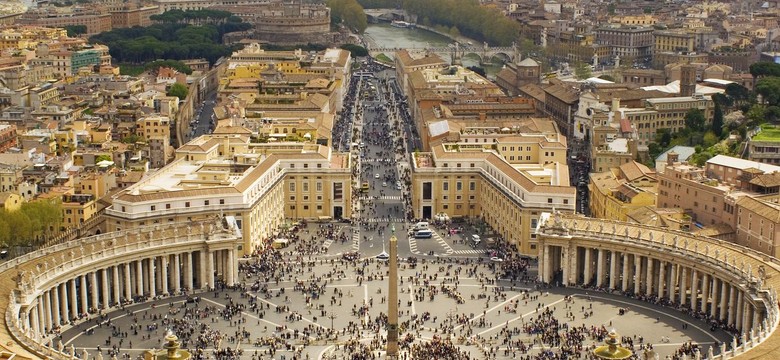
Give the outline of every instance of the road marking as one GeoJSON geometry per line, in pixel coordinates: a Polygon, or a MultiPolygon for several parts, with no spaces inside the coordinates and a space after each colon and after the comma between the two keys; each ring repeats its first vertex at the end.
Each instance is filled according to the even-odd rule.
{"type": "Polygon", "coordinates": [[[352,237],[353,243],[352,247],[354,251],[358,251],[360,246],[360,239],[361,235],[358,226],[356,233],[353,229],[353,235],[352,237]]]}
{"type": "Polygon", "coordinates": [[[411,307],[411,313],[414,315],[416,315],[416,308],[415,304],[413,286],[411,285],[408,286],[409,291],[409,295],[412,306],[411,307]]]}
{"type": "Polygon", "coordinates": [[[445,255],[448,255],[453,253],[454,251],[450,245],[444,240],[438,232],[434,231],[433,232],[433,237],[441,246],[445,248],[445,255]]]}
{"type": "MultiPolygon", "coordinates": [[[[537,313],[539,309],[538,307],[536,310],[527,313],[519,316],[506,322],[492,327],[477,334],[480,336],[486,333],[507,325],[523,318],[537,313]]],[[[562,302],[567,300],[564,298],[549,304],[542,308],[545,309],[562,302]]],[[[499,306],[506,303],[506,300],[504,303],[500,304],[493,308],[487,312],[491,312],[499,306]]],[[[574,296],[576,295],[571,295],[574,296]]]]}
{"type": "Polygon", "coordinates": [[[322,247],[326,250],[333,244],[334,240],[332,239],[326,239],[328,240],[324,241],[322,247]]]}

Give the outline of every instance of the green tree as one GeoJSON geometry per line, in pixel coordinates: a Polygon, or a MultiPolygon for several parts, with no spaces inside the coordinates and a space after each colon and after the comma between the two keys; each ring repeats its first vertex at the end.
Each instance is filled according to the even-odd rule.
{"type": "Polygon", "coordinates": [[[575,77],[579,80],[583,80],[591,77],[592,73],[591,69],[589,65],[583,62],[577,62],[577,63],[575,67],[575,77]]]}
{"type": "Polygon", "coordinates": [[[67,26],[64,26],[64,28],[67,32],[68,37],[76,37],[79,35],[85,34],[87,33],[87,29],[86,25],[71,25],[67,26]]]}
{"type": "Polygon", "coordinates": [[[754,78],[759,78],[768,76],[775,77],[780,76],[780,65],[773,62],[757,62],[750,65],[749,71],[754,78]]]}
{"type": "Polygon", "coordinates": [[[701,131],[704,127],[706,120],[703,112],[699,109],[694,108],[689,110],[688,111],[685,116],[685,124],[688,130],[696,132],[701,131]]]}
{"type": "Polygon", "coordinates": [[[170,87],[167,92],[168,97],[169,96],[175,96],[179,98],[179,100],[184,100],[188,94],[188,90],[187,86],[179,83],[175,83],[170,86],[170,87]]]}
{"type": "Polygon", "coordinates": [[[359,45],[351,44],[345,44],[341,46],[341,48],[350,52],[352,57],[364,57],[369,55],[368,50],[364,47],[359,45]]]}
{"type": "Polygon", "coordinates": [[[714,131],[709,131],[704,134],[703,139],[703,146],[708,148],[716,144],[719,140],[718,134],[717,136],[714,131]]]}
{"type": "Polygon", "coordinates": [[[456,26],[452,26],[449,30],[448,32],[451,37],[455,39],[459,38],[462,35],[456,26]]]}
{"type": "Polygon", "coordinates": [[[756,83],[754,89],[756,93],[762,96],[763,102],[769,105],[776,105],[780,104],[780,77],[773,76],[769,76],[760,78],[756,83]]]}
{"type": "Polygon", "coordinates": [[[325,3],[331,8],[331,19],[333,24],[343,24],[348,27],[359,33],[364,33],[368,23],[367,17],[362,6],[355,0],[329,0],[325,3]]]}
{"type": "Polygon", "coordinates": [[[714,107],[714,112],[712,122],[712,131],[719,139],[722,135],[724,122],[723,118],[723,114],[720,103],[715,102],[714,107]]]}

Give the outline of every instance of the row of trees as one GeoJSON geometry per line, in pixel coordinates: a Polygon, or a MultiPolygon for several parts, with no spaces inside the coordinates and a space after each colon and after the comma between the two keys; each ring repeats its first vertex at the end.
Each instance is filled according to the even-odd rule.
{"type": "Polygon", "coordinates": [[[176,23],[199,24],[223,24],[228,22],[239,23],[243,22],[240,18],[227,11],[205,9],[197,10],[191,10],[185,11],[176,9],[167,11],[161,14],[150,16],[150,20],[163,23],[176,23]]]}
{"type": "Polygon", "coordinates": [[[457,27],[460,32],[466,36],[502,46],[509,46],[516,40],[520,30],[520,24],[502,14],[500,10],[481,6],[477,0],[403,0],[403,8],[410,13],[417,15],[419,21],[424,25],[442,25],[448,27],[457,27]]]}
{"type": "MultiPolygon", "coordinates": [[[[173,16],[170,20],[146,27],[137,27],[116,29],[90,37],[90,42],[108,45],[110,54],[121,63],[145,63],[160,59],[168,59],[179,60],[197,58],[205,58],[212,64],[221,57],[231,54],[236,49],[222,44],[222,38],[226,33],[249,30],[253,25],[241,22],[237,17],[238,22],[227,19],[223,22],[217,20],[213,23],[197,26],[172,20],[179,16],[173,16]]],[[[169,11],[159,16],[165,16],[169,11]]],[[[226,12],[217,12],[218,15],[226,12]]],[[[186,14],[192,12],[180,12],[186,14]]]]}
{"type": "Polygon", "coordinates": [[[367,27],[368,24],[367,17],[362,6],[355,0],[327,0],[327,5],[331,10],[331,24],[342,24],[358,33],[363,33],[367,27]]]}
{"type": "Polygon", "coordinates": [[[31,246],[35,245],[37,240],[51,235],[58,230],[62,221],[62,210],[60,201],[36,201],[24,203],[20,210],[12,211],[0,210],[0,245],[5,246],[31,246]]]}

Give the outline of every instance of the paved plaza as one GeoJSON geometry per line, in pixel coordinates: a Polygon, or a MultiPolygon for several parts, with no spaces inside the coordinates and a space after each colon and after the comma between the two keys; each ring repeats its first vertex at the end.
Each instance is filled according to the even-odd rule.
{"type": "MultiPolygon", "coordinates": [[[[112,312],[98,320],[94,318],[63,332],[63,346],[75,345],[79,355],[85,348],[94,359],[100,347],[103,357],[110,358],[115,350],[119,358],[137,358],[146,349],[160,349],[165,331],[172,330],[184,341],[184,347],[210,358],[273,359],[351,359],[380,357],[385,334],[384,315],[387,310],[387,263],[367,256],[354,262],[343,260],[345,250],[351,249],[351,242],[332,241],[326,252],[321,245],[318,253],[300,258],[301,249],[317,249],[323,241],[316,236],[319,224],[310,224],[291,247],[271,258],[242,260],[241,287],[159,299],[112,312]]],[[[526,280],[495,279],[502,263],[492,262],[486,257],[418,257],[415,267],[402,258],[399,287],[401,339],[410,341],[406,346],[444,336],[473,359],[491,358],[510,359],[542,354],[552,344],[542,342],[541,319],[554,320],[571,328],[583,327],[588,330],[582,345],[573,351],[584,353],[603,336],[604,331],[613,328],[632,340],[636,349],[648,343],[663,360],[689,341],[697,342],[705,353],[710,344],[731,339],[724,331],[710,331],[707,324],[672,310],[618,295],[563,288],[539,289],[533,280],[536,270],[531,266],[526,280]]],[[[447,242],[457,241],[457,237],[442,237],[447,242]]],[[[382,247],[365,247],[381,252],[382,247]]],[[[348,225],[339,230],[352,231],[348,225]]]]}

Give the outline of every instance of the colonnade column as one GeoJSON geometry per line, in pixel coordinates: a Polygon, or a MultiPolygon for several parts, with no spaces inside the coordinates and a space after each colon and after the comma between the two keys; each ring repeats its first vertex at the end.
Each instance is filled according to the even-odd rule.
{"type": "Polygon", "coordinates": [[[662,298],[665,292],[665,288],[666,284],[665,282],[667,265],[665,261],[661,260],[659,260],[659,270],[658,285],[656,289],[656,293],[659,298],[662,298]]]}
{"type": "Polygon", "coordinates": [[[668,289],[668,293],[667,297],[671,302],[675,301],[676,289],[676,283],[677,275],[676,268],[677,264],[672,263],[671,265],[670,263],[670,275],[668,285],[667,283],[668,289]]]}
{"type": "Polygon", "coordinates": [[[47,290],[42,297],[44,305],[44,318],[46,326],[45,325],[46,329],[50,331],[54,327],[54,323],[52,319],[52,310],[55,306],[52,306],[51,297],[52,296],[51,291],[47,290]]]}
{"type": "Polygon", "coordinates": [[[194,290],[193,281],[193,260],[192,253],[188,251],[184,254],[186,255],[184,260],[185,262],[184,266],[185,272],[185,285],[189,292],[194,290]]]}
{"type": "MultiPolygon", "coordinates": [[[[727,318],[727,307],[726,302],[728,298],[729,285],[725,280],[720,280],[721,284],[720,304],[719,315],[719,319],[722,321],[727,318]]],[[[715,307],[715,302],[713,302],[713,307],[715,307]]],[[[714,310],[712,314],[714,315],[714,310]]]]}
{"type": "Polygon", "coordinates": [[[615,289],[616,285],[617,275],[617,254],[614,250],[612,251],[611,252],[610,273],[610,277],[609,286],[610,290],[615,289]]]}
{"type": "MultiPolygon", "coordinates": [[[[707,307],[709,302],[711,289],[710,282],[712,280],[706,272],[702,276],[702,297],[700,305],[701,312],[707,313],[708,309],[707,307]]],[[[713,305],[715,302],[715,298],[713,295],[713,305]]]]}
{"type": "Polygon", "coordinates": [[[52,325],[50,329],[51,331],[55,327],[60,326],[61,322],[61,314],[60,310],[61,310],[59,290],[60,284],[53,286],[50,296],[50,300],[52,312],[52,325]]]}
{"type": "Polygon", "coordinates": [[[136,294],[140,296],[144,295],[144,284],[143,280],[144,276],[143,265],[141,260],[137,260],[136,263],[136,294]]]}
{"type": "Polygon", "coordinates": [[[698,274],[696,269],[691,269],[691,284],[690,289],[691,293],[690,294],[690,306],[692,311],[698,311],[698,293],[699,289],[698,282],[698,274]]]}
{"type": "Polygon", "coordinates": [[[592,249],[587,247],[583,250],[585,250],[584,259],[584,268],[583,281],[583,285],[588,285],[591,281],[592,277],[591,260],[591,255],[592,249]]]}
{"type": "Polygon", "coordinates": [[[601,249],[598,249],[597,272],[596,286],[598,287],[602,287],[603,286],[604,274],[604,264],[605,250],[601,249]]]}
{"type": "Polygon", "coordinates": [[[744,295],[743,295],[740,290],[737,294],[737,306],[735,310],[736,314],[736,326],[739,331],[744,331],[743,327],[744,313],[744,295]]]}
{"type": "Polygon", "coordinates": [[[168,288],[169,279],[168,266],[169,255],[161,256],[161,291],[164,295],[169,293],[168,288]]]}
{"type": "Polygon", "coordinates": [[[728,304],[728,318],[727,322],[729,325],[733,325],[736,323],[737,301],[738,288],[734,285],[731,285],[730,288],[730,297],[729,295],[730,300],[728,304]]]}
{"type": "Polygon", "coordinates": [[[207,271],[206,267],[207,259],[206,251],[201,250],[199,253],[200,260],[199,265],[199,279],[200,285],[199,283],[200,288],[207,288],[208,286],[208,282],[206,279],[206,275],[207,271]]]}
{"type": "Polygon", "coordinates": [[[687,297],[687,278],[688,268],[681,265],[680,266],[680,281],[679,285],[680,289],[679,288],[680,296],[680,304],[682,305],[686,305],[687,297]]]}
{"type": "Polygon", "coordinates": [[[628,290],[628,283],[630,275],[629,274],[629,255],[626,253],[622,253],[621,255],[623,263],[622,279],[621,290],[625,292],[626,291],[628,290]]]}
{"type": "Polygon", "coordinates": [[[99,270],[95,270],[91,272],[90,271],[88,280],[90,292],[90,304],[92,309],[98,309],[99,297],[100,293],[98,290],[97,271],[99,270]]]}
{"type": "MultiPolygon", "coordinates": [[[[119,279],[119,273],[120,265],[114,265],[111,270],[112,274],[112,278],[113,284],[112,282],[113,294],[113,300],[112,304],[120,302],[121,296],[121,287],[119,279]]],[[[105,305],[108,307],[110,304],[105,305]]]]}
{"type": "Polygon", "coordinates": [[[150,298],[154,298],[156,295],[156,274],[155,270],[156,264],[156,257],[152,257],[147,260],[148,264],[146,273],[148,274],[149,284],[148,283],[149,290],[149,294],[150,298]]]}
{"type": "Polygon", "coordinates": [[[68,296],[68,282],[60,283],[61,290],[59,294],[60,296],[60,305],[61,309],[60,320],[60,324],[64,323],[68,323],[70,320],[69,303],[68,296]]]}
{"type": "Polygon", "coordinates": [[[101,269],[101,286],[102,300],[100,309],[107,309],[110,305],[110,296],[109,283],[108,278],[109,280],[108,274],[109,268],[108,267],[101,269]]]}
{"type": "MultiPolygon", "coordinates": [[[[209,250],[206,256],[207,263],[206,270],[207,272],[206,277],[206,281],[208,288],[213,289],[215,288],[215,275],[214,277],[215,267],[214,252],[209,250]]],[[[549,268],[545,264],[546,269],[549,268]]]]}
{"type": "MultiPolygon", "coordinates": [[[[77,314],[83,314],[87,314],[89,309],[87,301],[88,296],[87,287],[87,280],[86,275],[79,276],[80,282],[80,298],[78,299],[78,303],[80,306],[80,313],[77,310],[77,314]]],[[[75,285],[75,279],[74,281],[74,287],[75,285]]]]}
{"type": "Polygon", "coordinates": [[[634,262],[634,294],[639,294],[640,292],[640,288],[642,276],[641,267],[641,256],[635,254],[634,256],[633,254],[634,262]]]}
{"type": "Polygon", "coordinates": [[[227,267],[226,265],[227,271],[226,279],[228,287],[229,286],[233,286],[234,284],[235,278],[234,280],[235,275],[234,270],[235,265],[234,262],[235,262],[234,255],[234,251],[235,250],[231,249],[227,251],[227,267]]]}
{"type": "Polygon", "coordinates": [[[38,332],[41,336],[41,337],[45,334],[44,330],[48,328],[45,311],[45,302],[44,302],[47,292],[45,292],[40,296],[38,298],[38,306],[37,306],[39,326],[38,332]]]}
{"type": "Polygon", "coordinates": [[[181,285],[181,275],[180,268],[181,270],[180,258],[180,254],[175,254],[173,258],[173,290],[176,294],[180,291],[181,285]]]}
{"type": "Polygon", "coordinates": [[[129,301],[133,298],[132,293],[131,267],[131,262],[130,264],[129,262],[124,264],[124,272],[125,298],[128,302],[129,301]]]}
{"type": "Polygon", "coordinates": [[[654,286],[653,267],[654,259],[647,256],[646,263],[645,286],[645,294],[649,295],[653,294],[654,286]]]}

